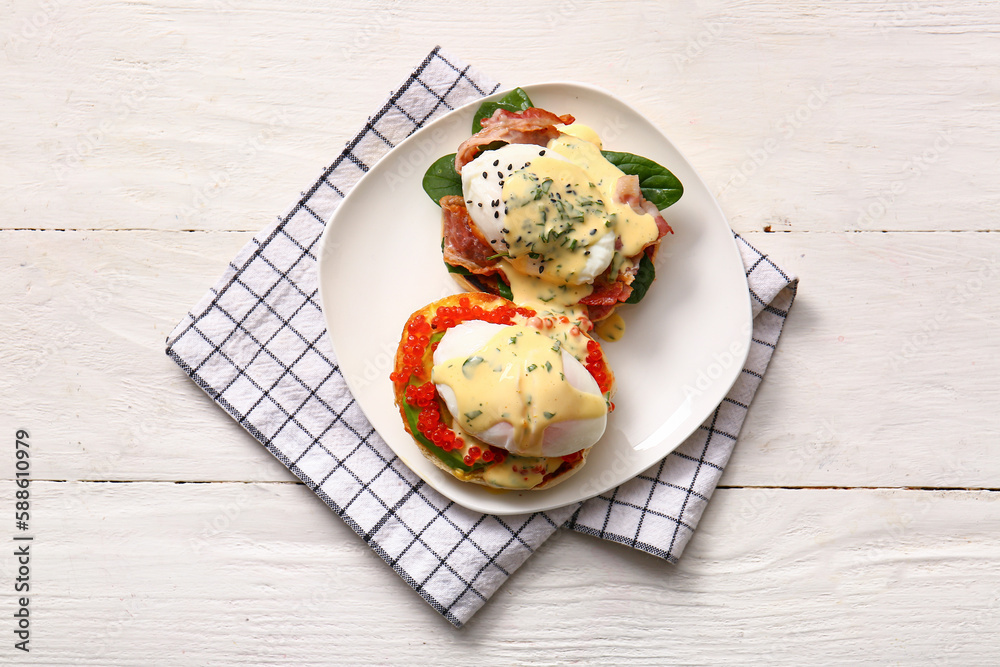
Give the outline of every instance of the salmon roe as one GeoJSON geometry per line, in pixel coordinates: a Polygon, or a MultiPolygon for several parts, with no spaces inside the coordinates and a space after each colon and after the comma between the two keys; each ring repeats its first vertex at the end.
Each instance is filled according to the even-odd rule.
{"type": "MultiPolygon", "coordinates": [[[[461,297],[458,306],[448,306],[437,308],[430,323],[424,315],[417,315],[408,322],[405,329],[405,337],[401,346],[403,358],[400,370],[390,373],[390,380],[401,388],[405,386],[403,393],[405,402],[418,410],[418,429],[426,438],[446,452],[465,450],[465,441],[443,422],[436,389],[430,379],[430,365],[427,353],[429,347],[432,354],[440,341],[430,342],[431,334],[442,332],[467,320],[479,320],[497,324],[510,325],[515,324],[515,317],[531,318],[537,314],[533,309],[504,305],[488,310],[478,305],[472,305],[468,297],[461,297]],[[411,384],[413,378],[419,382],[411,384]]],[[[474,465],[477,461],[501,463],[506,459],[507,451],[484,443],[485,449],[475,446],[470,446],[463,457],[463,462],[468,466],[474,465]]]]}
{"type": "MultiPolygon", "coordinates": [[[[465,441],[460,437],[442,421],[441,414],[434,385],[429,382],[421,385],[408,385],[404,394],[405,400],[409,405],[419,408],[418,419],[418,429],[426,438],[446,452],[459,451],[465,448],[465,441]]],[[[503,462],[506,453],[504,450],[487,445],[486,450],[474,445],[468,448],[462,461],[470,467],[478,461],[488,462],[503,462]]]]}
{"type": "Polygon", "coordinates": [[[604,368],[602,351],[599,344],[593,340],[589,340],[587,344],[588,354],[586,358],[586,367],[597,382],[602,393],[604,393],[610,390],[610,379],[604,368]]]}
{"type": "Polygon", "coordinates": [[[424,316],[418,315],[409,321],[404,331],[405,337],[402,344],[403,359],[399,371],[390,372],[390,379],[399,386],[407,384],[412,376],[419,378],[424,378],[424,353],[430,341],[431,327],[424,316]]]}
{"type": "Polygon", "coordinates": [[[429,380],[429,364],[425,365],[425,353],[429,345],[432,353],[436,348],[439,341],[430,342],[430,336],[434,333],[442,332],[467,320],[479,320],[497,324],[510,325],[515,323],[514,316],[529,317],[535,316],[535,311],[529,308],[513,307],[505,304],[489,311],[478,305],[472,305],[468,297],[461,297],[458,306],[447,306],[436,309],[433,317],[429,323],[424,315],[417,315],[408,322],[405,329],[405,337],[402,343],[403,360],[398,371],[390,372],[390,380],[400,387],[407,385],[412,377],[421,380],[429,380]]]}
{"type": "Polygon", "coordinates": [[[431,322],[431,328],[437,331],[443,331],[467,320],[479,320],[497,324],[509,325],[514,323],[513,318],[516,314],[525,317],[531,317],[536,314],[532,309],[502,305],[489,311],[478,305],[471,305],[468,298],[462,297],[458,306],[445,306],[437,309],[431,322]]]}

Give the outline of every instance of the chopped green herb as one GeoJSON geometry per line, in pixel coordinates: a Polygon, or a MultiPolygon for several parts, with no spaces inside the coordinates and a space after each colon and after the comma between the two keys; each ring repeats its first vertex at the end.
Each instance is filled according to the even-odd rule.
{"type": "Polygon", "coordinates": [[[536,201],[541,199],[545,196],[549,194],[549,191],[554,180],[550,178],[545,178],[540,185],[535,188],[533,198],[536,201]]]}
{"type": "Polygon", "coordinates": [[[476,366],[477,366],[484,361],[483,357],[477,355],[468,358],[462,365],[462,372],[465,377],[471,379],[475,371],[476,366]]]}
{"type": "Polygon", "coordinates": [[[554,417],[556,413],[555,413],[544,411],[543,414],[545,418],[550,420],[554,417]]]}
{"type": "Polygon", "coordinates": [[[476,410],[471,412],[465,413],[465,416],[468,421],[471,421],[482,415],[482,410],[476,410]]]}

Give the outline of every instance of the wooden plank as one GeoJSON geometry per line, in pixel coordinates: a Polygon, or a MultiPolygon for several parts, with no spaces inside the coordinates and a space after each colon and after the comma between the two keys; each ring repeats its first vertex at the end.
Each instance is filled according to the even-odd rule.
{"type": "MultiPolygon", "coordinates": [[[[805,277],[800,295],[723,482],[730,485],[1000,487],[1000,461],[991,452],[999,431],[992,412],[1000,366],[1000,341],[990,328],[998,311],[998,236],[978,233],[839,234],[751,234],[750,241],[805,277]]],[[[0,360],[9,372],[0,376],[0,394],[6,397],[10,417],[48,443],[36,462],[38,475],[48,479],[289,480],[292,476],[212,402],[163,353],[165,335],[216,279],[248,234],[139,232],[0,232],[0,241],[8,252],[0,262],[8,281],[0,289],[4,311],[0,331],[6,341],[0,360]]]]}
{"type": "Polygon", "coordinates": [[[1000,471],[991,461],[1000,430],[992,410],[998,394],[995,379],[1000,373],[1000,338],[995,333],[998,309],[994,301],[1000,289],[1000,245],[991,233],[922,233],[914,234],[753,234],[750,240],[804,277],[799,295],[770,368],[755,401],[723,484],[812,485],[892,486],[1000,488],[1000,471]]]}
{"type": "MultiPolygon", "coordinates": [[[[145,480],[125,483],[35,482],[32,487],[32,654],[1,650],[27,664],[394,664],[747,663],[802,664],[840,662],[992,664],[1000,651],[999,494],[1000,483],[992,405],[997,401],[997,240],[969,230],[997,230],[1000,188],[994,175],[1000,132],[988,113],[998,107],[1000,6],[993,2],[764,2],[736,0],[665,7],[654,3],[583,3],[572,0],[512,0],[490,18],[518,43],[484,39],[474,20],[447,2],[257,2],[70,3],[10,2],[4,20],[0,229],[98,230],[66,233],[0,231],[0,388],[6,429],[31,428],[35,478],[145,480]],[[202,393],[162,354],[165,334],[217,278],[237,249],[293,201],[435,41],[510,85],[557,79],[581,80],[607,88],[649,115],[692,160],[739,232],[804,278],[799,299],[722,483],[679,566],[578,534],[558,532],[461,632],[441,620],[330,511],[202,393]]],[[[0,466],[0,507],[13,507],[12,458],[0,466]]],[[[11,584],[16,562],[0,556],[0,579],[11,584]]]]}
{"type": "Polygon", "coordinates": [[[35,439],[45,443],[34,462],[36,476],[47,479],[295,479],[289,472],[217,406],[165,355],[165,337],[220,276],[228,262],[250,238],[248,233],[2,232],[4,284],[3,288],[0,359],[5,371],[0,377],[0,395],[5,399],[10,428],[27,428],[35,439]]]}
{"type": "MultiPolygon", "coordinates": [[[[1000,575],[994,561],[1000,542],[1000,494],[987,492],[719,490],[679,566],[594,538],[560,532],[525,564],[461,632],[448,625],[303,486],[277,484],[51,483],[32,484],[31,654],[17,658],[23,664],[136,665],[165,664],[468,664],[470,652],[483,664],[721,663],[814,664],[828,661],[985,664],[1000,650],[1000,575]]],[[[11,580],[14,565],[9,555],[1,559],[5,581],[11,580]]],[[[12,504],[12,484],[0,485],[4,507],[12,504]]]]}
{"type": "Polygon", "coordinates": [[[995,229],[1000,187],[992,175],[1000,129],[982,121],[983,110],[997,108],[1000,94],[993,82],[1000,54],[993,46],[1000,20],[997,3],[828,3],[732,2],[661,9],[646,3],[621,3],[612,22],[601,3],[515,1],[505,5],[505,29],[522,35],[513,57],[510,44],[487,40],[444,0],[404,8],[389,2],[339,4],[333,19],[327,2],[306,0],[293,7],[266,1],[249,10],[229,2],[205,3],[177,0],[167,3],[29,3],[15,8],[8,20],[6,123],[12,130],[0,136],[0,177],[11,187],[0,211],[4,228],[258,229],[291,204],[432,45],[429,37],[509,85],[556,79],[582,80],[607,88],[647,113],[690,156],[741,232],[770,226],[800,230],[867,230],[995,229]]]}

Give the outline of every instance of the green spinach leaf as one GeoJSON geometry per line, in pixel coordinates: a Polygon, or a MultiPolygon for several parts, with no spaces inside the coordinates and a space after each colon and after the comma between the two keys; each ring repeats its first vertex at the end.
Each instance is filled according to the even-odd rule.
{"type": "Polygon", "coordinates": [[[497,283],[498,289],[500,296],[504,298],[509,300],[513,300],[513,296],[512,291],[508,284],[498,275],[497,278],[497,283]]]}
{"type": "Polygon", "coordinates": [[[610,151],[602,151],[603,156],[628,175],[638,175],[643,196],[660,210],[665,209],[680,199],[683,193],[683,185],[668,169],[651,160],[630,153],[610,151]]]}
{"type": "Polygon", "coordinates": [[[461,176],[455,169],[455,153],[451,154],[441,157],[432,164],[425,173],[422,182],[424,190],[433,201],[439,205],[442,197],[450,195],[463,196],[461,176]]]}
{"type": "Polygon", "coordinates": [[[419,414],[416,408],[404,402],[403,409],[413,437],[423,445],[433,454],[450,467],[467,472],[483,467],[485,463],[478,461],[471,466],[465,465],[461,457],[461,453],[447,452],[435,444],[419,431],[419,414]]]}
{"type": "Polygon", "coordinates": [[[631,304],[639,303],[643,299],[655,277],[655,268],[652,260],[644,253],[641,258],[639,268],[634,280],[631,285],[633,290],[630,296],[624,303],[631,304]]]}
{"type": "Polygon", "coordinates": [[[472,123],[472,133],[475,134],[482,130],[481,120],[492,116],[496,109],[501,108],[513,112],[520,112],[532,107],[533,105],[525,91],[520,88],[515,88],[499,100],[495,101],[484,102],[480,107],[474,116],[472,123]]]}

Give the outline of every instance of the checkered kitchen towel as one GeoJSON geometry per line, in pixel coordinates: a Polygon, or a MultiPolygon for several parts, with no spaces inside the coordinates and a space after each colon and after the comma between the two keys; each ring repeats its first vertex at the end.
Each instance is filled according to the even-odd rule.
{"type": "Polygon", "coordinates": [[[495,92],[500,85],[435,47],[289,212],[255,237],[230,264],[226,273],[167,338],[167,353],[204,390],[346,521],[408,584],[456,627],[464,624],[545,539],[561,526],[634,547],[674,562],[690,538],[728,460],[750,404],[776,344],[795,292],[796,281],[738,236],[754,307],[754,341],[745,369],[724,402],[681,447],[638,477],[599,497],[561,509],[527,515],[496,517],[472,512],[442,497],[410,471],[375,432],[348,391],[329,343],[317,298],[316,246],[327,219],[365,171],[396,144],[429,121],[470,100],[495,92]]]}

